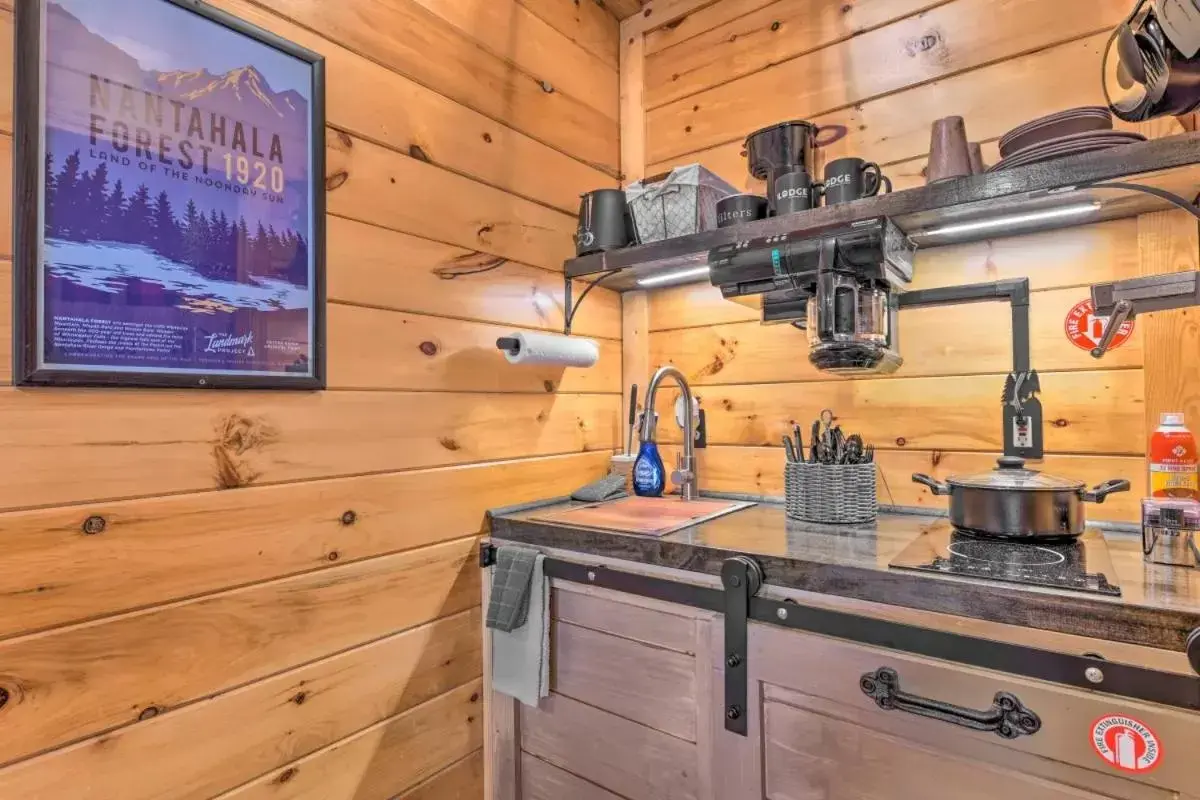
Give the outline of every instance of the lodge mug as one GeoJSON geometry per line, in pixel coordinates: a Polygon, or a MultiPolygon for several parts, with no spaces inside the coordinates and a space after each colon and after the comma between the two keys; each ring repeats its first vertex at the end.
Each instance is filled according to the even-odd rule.
{"type": "Polygon", "coordinates": [[[807,210],[817,206],[822,190],[821,183],[814,183],[806,170],[797,169],[791,172],[778,176],[774,182],[773,202],[776,216],[807,210]]]}
{"type": "Polygon", "coordinates": [[[826,165],[824,173],[824,190],[827,205],[835,205],[877,195],[883,187],[888,194],[893,188],[890,179],[883,175],[878,164],[867,162],[860,158],[848,157],[835,160],[826,165]]]}

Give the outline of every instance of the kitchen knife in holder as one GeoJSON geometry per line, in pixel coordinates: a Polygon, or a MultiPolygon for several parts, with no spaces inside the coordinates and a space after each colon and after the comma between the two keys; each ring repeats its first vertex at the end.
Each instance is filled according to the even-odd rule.
{"type": "Polygon", "coordinates": [[[785,466],[786,515],[790,518],[807,522],[829,524],[852,524],[873,522],[879,513],[876,489],[876,464],[832,464],[787,462],[785,466]]]}

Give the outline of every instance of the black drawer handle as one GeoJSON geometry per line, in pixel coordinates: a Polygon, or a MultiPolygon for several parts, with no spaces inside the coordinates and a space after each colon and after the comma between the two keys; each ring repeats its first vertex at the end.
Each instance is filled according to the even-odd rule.
{"type": "Polygon", "coordinates": [[[860,688],[884,710],[899,710],[985,732],[993,732],[1004,739],[1014,739],[1022,735],[1032,735],[1041,729],[1041,721],[1038,715],[1023,705],[1017,697],[1007,692],[998,692],[990,709],[978,711],[901,692],[897,671],[884,666],[873,673],[865,673],[860,680],[860,688]]]}

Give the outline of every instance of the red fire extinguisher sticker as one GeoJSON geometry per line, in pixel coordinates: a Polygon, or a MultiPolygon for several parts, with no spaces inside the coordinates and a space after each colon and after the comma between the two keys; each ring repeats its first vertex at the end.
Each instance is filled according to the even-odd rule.
{"type": "MultiPolygon", "coordinates": [[[[1091,299],[1086,299],[1073,306],[1066,316],[1065,331],[1068,339],[1077,347],[1089,351],[1098,346],[1103,336],[1109,317],[1096,315],[1091,299]]],[[[1121,346],[1133,335],[1135,323],[1133,319],[1128,319],[1120,327],[1108,349],[1111,350],[1121,346]]]]}
{"type": "Polygon", "coordinates": [[[1157,767],[1162,757],[1162,747],[1155,732],[1148,726],[1140,721],[1124,715],[1106,715],[1096,720],[1091,727],[1091,743],[1097,754],[1109,765],[1120,770],[1133,773],[1145,773],[1157,767]]]}

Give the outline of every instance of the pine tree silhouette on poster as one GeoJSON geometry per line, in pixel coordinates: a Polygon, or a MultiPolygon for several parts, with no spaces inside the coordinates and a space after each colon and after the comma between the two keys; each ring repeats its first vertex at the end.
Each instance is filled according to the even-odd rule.
{"type": "Polygon", "coordinates": [[[107,231],[131,231],[132,239],[121,243],[146,247],[164,258],[186,264],[205,277],[227,280],[243,279],[247,274],[278,277],[300,286],[308,283],[308,245],[304,238],[290,228],[280,232],[259,222],[252,236],[244,216],[232,221],[223,211],[210,210],[207,215],[190,198],[180,220],[165,190],[152,199],[149,188],[143,183],[128,197],[122,180],[118,179],[109,191],[108,165],[102,162],[94,171],[81,171],[80,150],[67,157],[56,173],[54,154],[46,153],[44,185],[46,237],[80,242],[103,240],[107,231]]]}

